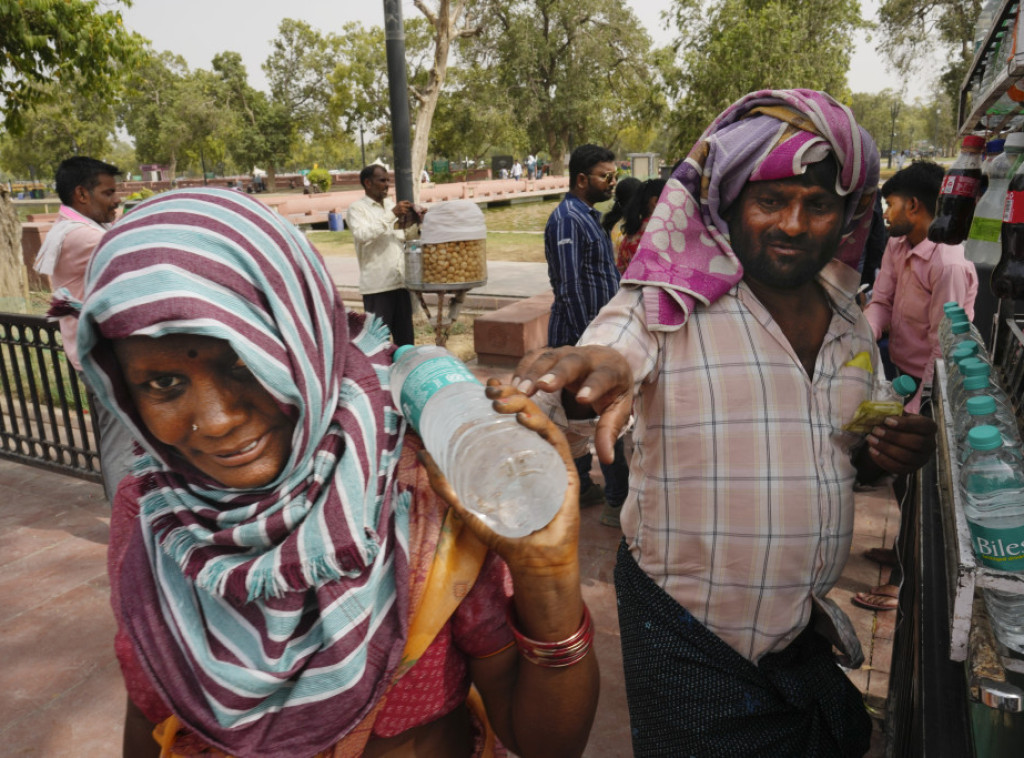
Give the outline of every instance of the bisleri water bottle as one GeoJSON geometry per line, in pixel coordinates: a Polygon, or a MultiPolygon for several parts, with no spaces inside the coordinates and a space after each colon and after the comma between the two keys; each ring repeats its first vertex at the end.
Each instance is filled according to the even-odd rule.
{"type": "Polygon", "coordinates": [[[391,392],[395,403],[423,439],[424,444],[452,485],[464,506],[482,519],[495,533],[508,537],[520,537],[542,528],[552,520],[561,506],[568,484],[568,475],[562,458],[546,440],[519,424],[514,415],[495,412],[480,383],[463,363],[444,348],[433,346],[403,346],[396,350],[390,373],[391,392]]]}

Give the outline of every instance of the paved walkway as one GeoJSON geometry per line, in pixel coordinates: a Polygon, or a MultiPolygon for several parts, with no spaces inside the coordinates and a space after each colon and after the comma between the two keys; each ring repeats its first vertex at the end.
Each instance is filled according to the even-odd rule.
{"type": "MultiPolygon", "coordinates": [[[[105,560],[109,513],[99,485],[0,459],[0,583],[0,717],[0,758],[11,756],[119,755],[125,693],[112,648],[114,625],[109,607],[105,560]]],[[[619,532],[599,524],[599,507],[583,511],[580,553],[584,597],[593,612],[597,629],[596,646],[602,677],[600,707],[586,753],[587,758],[626,758],[631,755],[612,574],[619,532]]],[[[851,606],[850,596],[881,582],[883,571],[860,555],[867,548],[891,545],[900,518],[888,486],[858,492],[855,534],[851,557],[831,597],[852,617],[868,658],[864,667],[849,674],[873,707],[884,708],[890,665],[894,614],[876,614],[851,606]]],[[[488,289],[494,297],[528,296],[548,288],[543,264],[491,264],[488,289]]],[[[354,259],[331,257],[327,262],[340,288],[354,287],[354,259]]],[[[882,734],[877,730],[871,757],[882,757],[882,734]]],[[[477,367],[478,375],[507,377],[509,372],[477,367]]],[[[600,482],[600,470],[595,464],[594,477],[600,482]]]]}

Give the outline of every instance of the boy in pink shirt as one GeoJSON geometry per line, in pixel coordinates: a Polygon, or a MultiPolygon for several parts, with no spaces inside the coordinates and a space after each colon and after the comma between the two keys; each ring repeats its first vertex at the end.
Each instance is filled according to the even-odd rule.
{"type": "Polygon", "coordinates": [[[888,330],[890,357],[900,372],[912,376],[919,385],[918,393],[906,407],[915,414],[920,409],[922,397],[927,397],[932,381],[935,359],[940,356],[937,330],[943,316],[943,305],[949,301],[957,301],[972,319],[979,281],[973,263],[965,259],[963,246],[934,243],[927,239],[927,230],[932,220],[944,169],[933,162],[919,161],[898,172],[883,184],[881,192],[887,206],[884,214],[890,237],[874,287],[872,298],[864,312],[877,340],[888,330]]]}

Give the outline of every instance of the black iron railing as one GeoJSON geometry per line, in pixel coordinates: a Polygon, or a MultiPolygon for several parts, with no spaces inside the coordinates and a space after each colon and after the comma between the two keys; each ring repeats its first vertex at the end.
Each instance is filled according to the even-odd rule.
{"type": "Polygon", "coordinates": [[[42,317],[0,312],[0,457],[45,468],[97,482],[101,481],[98,436],[93,414],[89,413],[86,389],[64,354],[58,325],[42,317]]]}

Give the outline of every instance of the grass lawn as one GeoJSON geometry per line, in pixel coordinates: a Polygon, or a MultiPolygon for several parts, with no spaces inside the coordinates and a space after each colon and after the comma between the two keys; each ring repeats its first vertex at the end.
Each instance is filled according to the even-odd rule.
{"type": "MultiPolygon", "coordinates": [[[[544,263],[543,229],[549,216],[557,204],[556,200],[524,203],[484,210],[487,228],[487,259],[494,261],[533,262],[544,263]]],[[[323,256],[336,255],[354,257],[355,253],[351,232],[346,230],[341,232],[319,231],[308,232],[307,237],[323,256]]]]}

